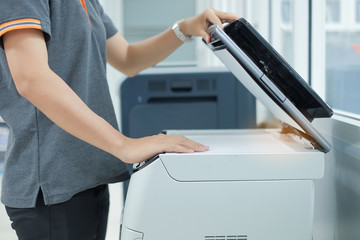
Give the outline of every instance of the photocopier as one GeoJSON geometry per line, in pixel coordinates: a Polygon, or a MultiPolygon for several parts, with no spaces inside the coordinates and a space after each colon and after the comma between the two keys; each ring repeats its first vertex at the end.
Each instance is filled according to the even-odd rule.
{"type": "Polygon", "coordinates": [[[314,180],[322,178],[324,173],[324,154],[330,150],[331,146],[311,124],[314,118],[331,117],[333,111],[289,65],[257,32],[246,20],[242,18],[222,28],[214,25],[209,27],[208,31],[211,37],[211,42],[207,44],[214,53],[232,72],[245,87],[276,115],[283,123],[283,127],[279,129],[196,130],[168,130],[165,134],[178,134],[210,146],[210,151],[187,154],[168,153],[160,154],[147,161],[134,165],[134,173],[131,178],[121,222],[120,240],[312,240],[314,201],[314,180]]]}

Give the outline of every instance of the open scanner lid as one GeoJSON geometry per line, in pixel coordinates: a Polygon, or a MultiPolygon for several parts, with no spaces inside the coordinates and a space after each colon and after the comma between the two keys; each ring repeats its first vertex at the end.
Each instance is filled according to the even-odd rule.
{"type": "Polygon", "coordinates": [[[327,105],[307,83],[280,55],[245,19],[241,18],[224,27],[224,31],[216,25],[212,25],[208,29],[211,39],[208,45],[219,59],[223,62],[245,87],[282,121],[290,125],[288,129],[292,129],[296,133],[309,140],[315,148],[327,153],[331,148],[330,144],[318,133],[311,123],[314,118],[331,117],[333,112],[331,108],[327,105]]]}

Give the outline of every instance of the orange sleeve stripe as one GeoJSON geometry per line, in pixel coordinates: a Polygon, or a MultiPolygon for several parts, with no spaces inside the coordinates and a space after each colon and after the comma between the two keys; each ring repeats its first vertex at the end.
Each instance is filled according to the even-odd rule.
{"type": "Polygon", "coordinates": [[[37,29],[41,30],[42,29],[41,26],[37,25],[23,25],[19,26],[16,26],[4,29],[3,31],[0,31],[0,37],[6,33],[13,30],[24,29],[37,29]]]}
{"type": "Polygon", "coordinates": [[[23,19],[15,20],[4,23],[0,25],[0,29],[9,25],[20,23],[27,22],[31,22],[35,23],[40,24],[40,20],[30,18],[27,18],[23,19]]]}
{"type": "Polygon", "coordinates": [[[21,29],[27,29],[31,28],[38,29],[42,29],[40,21],[36,19],[26,18],[27,19],[22,19],[10,21],[2,24],[0,26],[0,37],[4,34],[12,30],[21,29]]]}

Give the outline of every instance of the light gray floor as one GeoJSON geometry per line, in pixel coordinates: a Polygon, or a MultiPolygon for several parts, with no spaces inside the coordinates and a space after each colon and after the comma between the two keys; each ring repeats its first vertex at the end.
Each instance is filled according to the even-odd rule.
{"type": "MultiPolygon", "coordinates": [[[[118,183],[119,184],[112,184],[109,186],[110,194],[110,208],[109,221],[106,240],[119,240],[120,220],[120,216],[122,208],[122,185],[118,183]]],[[[10,223],[4,207],[1,203],[0,208],[0,240],[16,240],[17,238],[15,232],[11,228],[10,223]]],[[[1,175],[0,173],[0,191],[1,189],[1,175]]]]}

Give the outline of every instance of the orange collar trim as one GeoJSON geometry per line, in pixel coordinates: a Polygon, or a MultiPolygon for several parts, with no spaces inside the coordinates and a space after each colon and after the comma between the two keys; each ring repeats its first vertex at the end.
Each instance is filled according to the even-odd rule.
{"type": "Polygon", "coordinates": [[[89,24],[91,25],[90,19],[87,9],[86,5],[85,0],[80,0],[81,3],[89,19],[89,24]]]}
{"type": "Polygon", "coordinates": [[[80,0],[81,3],[83,7],[87,14],[88,14],[87,8],[86,5],[85,0],[80,0]]]}

